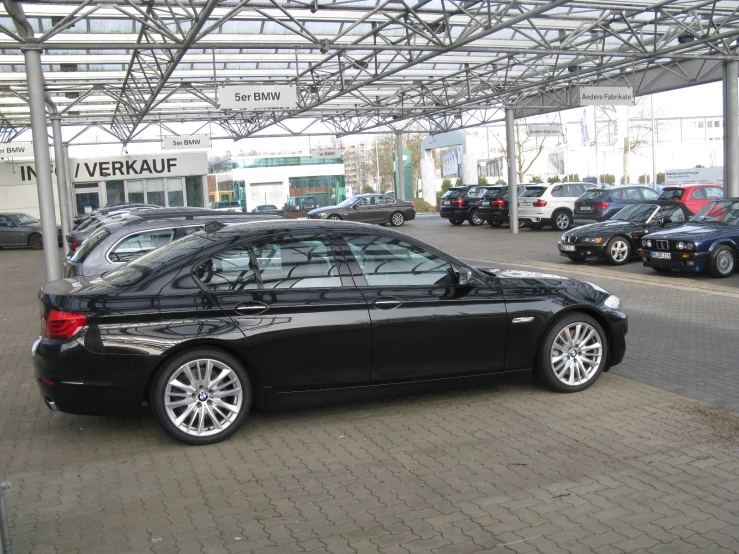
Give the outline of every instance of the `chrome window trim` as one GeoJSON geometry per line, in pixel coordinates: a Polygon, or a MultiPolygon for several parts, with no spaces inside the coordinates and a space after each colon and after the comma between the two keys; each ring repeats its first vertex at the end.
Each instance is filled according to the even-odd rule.
{"type": "Polygon", "coordinates": [[[164,226],[166,227],[162,227],[154,228],[138,231],[133,232],[126,235],[114,243],[108,250],[105,255],[105,259],[108,263],[115,264],[123,264],[128,262],[115,261],[111,260],[109,256],[116,247],[122,242],[135,235],[139,234],[143,234],[149,232],[164,230],[173,230],[175,234],[180,227],[164,226]]]}

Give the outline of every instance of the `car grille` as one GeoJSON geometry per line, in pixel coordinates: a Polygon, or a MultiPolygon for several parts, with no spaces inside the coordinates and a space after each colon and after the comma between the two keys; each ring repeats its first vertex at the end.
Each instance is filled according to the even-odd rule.
{"type": "Polygon", "coordinates": [[[577,237],[575,236],[569,235],[564,237],[564,242],[568,244],[573,244],[577,242],[577,237]]]}
{"type": "Polygon", "coordinates": [[[655,241],[656,243],[657,249],[666,251],[669,250],[669,241],[667,240],[657,240],[655,241]]]}

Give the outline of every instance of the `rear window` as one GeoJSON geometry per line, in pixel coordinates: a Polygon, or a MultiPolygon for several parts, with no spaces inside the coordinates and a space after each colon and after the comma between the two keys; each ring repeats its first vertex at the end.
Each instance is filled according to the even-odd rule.
{"type": "Polygon", "coordinates": [[[488,189],[483,187],[472,187],[467,191],[466,195],[470,197],[477,198],[479,198],[483,196],[488,189]]]}
{"type": "Polygon", "coordinates": [[[546,187],[527,187],[526,191],[519,197],[540,197],[546,192],[546,187]]]}
{"type": "Polygon", "coordinates": [[[668,200],[681,200],[685,191],[682,189],[666,189],[659,195],[659,199],[668,200]]]}
{"type": "Polygon", "coordinates": [[[464,193],[465,189],[463,188],[452,188],[442,195],[442,198],[456,198],[460,196],[464,193]]]}
{"type": "Polygon", "coordinates": [[[500,197],[503,193],[504,189],[490,189],[485,193],[484,198],[488,199],[492,199],[500,197]]]}
{"type": "Polygon", "coordinates": [[[73,262],[83,262],[88,256],[104,239],[110,235],[110,232],[105,226],[95,232],[86,239],[75,252],[70,259],[73,262]]]}
{"type": "Polygon", "coordinates": [[[596,190],[588,191],[579,198],[579,201],[594,201],[599,200],[605,197],[608,193],[608,191],[596,190]]]}

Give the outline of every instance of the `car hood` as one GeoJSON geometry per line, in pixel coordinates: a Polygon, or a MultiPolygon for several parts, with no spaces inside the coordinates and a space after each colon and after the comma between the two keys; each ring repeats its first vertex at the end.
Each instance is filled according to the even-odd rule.
{"type": "Polygon", "coordinates": [[[563,235],[589,236],[593,235],[593,236],[609,232],[623,231],[632,227],[642,227],[646,224],[620,220],[616,221],[609,220],[604,222],[595,223],[579,226],[568,231],[563,235]]]}
{"type": "Polygon", "coordinates": [[[721,223],[687,223],[677,228],[664,230],[646,235],[652,239],[670,239],[675,240],[680,239],[691,240],[695,241],[710,237],[715,238],[727,236],[735,236],[739,235],[739,227],[728,225],[721,223]]]}
{"type": "Polygon", "coordinates": [[[528,287],[532,285],[540,285],[555,290],[566,290],[575,298],[596,304],[599,304],[612,294],[610,292],[593,283],[552,274],[528,271],[488,268],[475,268],[486,274],[494,276],[501,279],[505,279],[507,283],[528,287]],[[517,279],[520,283],[511,283],[517,279]]]}
{"type": "Polygon", "coordinates": [[[328,212],[339,211],[343,210],[345,208],[340,208],[336,206],[324,206],[326,207],[321,207],[313,209],[308,212],[310,214],[316,214],[324,212],[328,212]]]}

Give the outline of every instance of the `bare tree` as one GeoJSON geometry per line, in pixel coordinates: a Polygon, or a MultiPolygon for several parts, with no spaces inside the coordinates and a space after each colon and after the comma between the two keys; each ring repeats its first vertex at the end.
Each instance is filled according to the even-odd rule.
{"type": "MultiPolygon", "coordinates": [[[[538,137],[530,136],[527,131],[527,124],[516,122],[514,124],[516,163],[516,169],[518,176],[518,182],[524,182],[526,174],[544,150],[545,142],[548,137],[538,137]]],[[[506,147],[497,134],[492,134],[499,145],[500,152],[505,153],[506,147]]]]}

